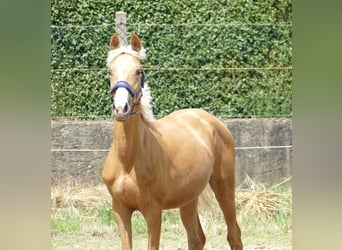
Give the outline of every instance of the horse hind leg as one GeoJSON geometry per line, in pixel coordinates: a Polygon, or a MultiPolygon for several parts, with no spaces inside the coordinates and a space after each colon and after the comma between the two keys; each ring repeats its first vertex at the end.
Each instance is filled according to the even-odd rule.
{"type": "Polygon", "coordinates": [[[234,163],[229,164],[221,164],[220,168],[214,169],[214,172],[209,182],[212,189],[223,213],[228,230],[227,239],[230,246],[232,250],[242,250],[243,248],[241,238],[241,231],[237,223],[236,217],[235,200],[235,188],[234,163]]]}
{"type": "Polygon", "coordinates": [[[188,243],[188,249],[191,250],[202,250],[204,247],[206,239],[205,238],[201,224],[199,219],[197,207],[198,203],[198,199],[197,199],[183,207],[180,208],[180,213],[182,221],[187,233],[188,243]]]}

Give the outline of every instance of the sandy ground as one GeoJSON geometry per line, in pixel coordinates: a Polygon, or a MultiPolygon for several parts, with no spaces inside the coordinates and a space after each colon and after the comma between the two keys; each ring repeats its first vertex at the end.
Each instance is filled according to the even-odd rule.
{"type": "MultiPolygon", "coordinates": [[[[101,235],[89,235],[81,233],[67,234],[63,233],[59,233],[52,236],[53,249],[58,250],[71,250],[75,249],[90,250],[120,250],[120,240],[118,236],[110,237],[108,233],[101,235]]],[[[179,235],[170,233],[165,233],[161,235],[160,248],[162,250],[187,250],[186,234],[181,239],[179,235]]],[[[293,246],[278,246],[266,241],[264,243],[262,240],[256,244],[245,244],[244,249],[247,250],[291,250],[293,246]]],[[[204,249],[207,250],[215,250],[230,249],[222,234],[221,236],[207,237],[207,242],[204,249]]],[[[133,250],[147,250],[147,239],[141,238],[137,238],[136,235],[133,239],[133,250]]]]}

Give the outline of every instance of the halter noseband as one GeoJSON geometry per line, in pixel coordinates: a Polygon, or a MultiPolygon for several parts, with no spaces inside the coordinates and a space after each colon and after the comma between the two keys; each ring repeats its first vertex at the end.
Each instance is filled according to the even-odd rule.
{"type": "Polygon", "coordinates": [[[121,80],[123,81],[118,81],[111,89],[109,92],[110,96],[111,95],[119,88],[124,88],[130,93],[134,100],[138,98],[142,95],[142,87],[140,88],[138,92],[134,92],[133,88],[131,87],[127,81],[125,81],[121,80]]]}
{"type": "Polygon", "coordinates": [[[142,88],[144,88],[144,82],[146,73],[145,72],[142,68],[141,71],[141,80],[140,84],[141,86],[138,92],[134,92],[133,88],[131,87],[127,81],[122,81],[124,80],[119,81],[110,89],[109,94],[111,95],[119,88],[125,88],[131,95],[134,99],[136,99],[142,95],[142,88]]]}

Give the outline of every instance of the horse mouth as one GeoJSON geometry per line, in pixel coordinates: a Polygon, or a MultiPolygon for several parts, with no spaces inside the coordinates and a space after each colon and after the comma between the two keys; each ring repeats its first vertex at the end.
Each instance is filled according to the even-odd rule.
{"type": "Polygon", "coordinates": [[[115,110],[114,111],[114,116],[115,120],[119,122],[123,122],[127,120],[129,117],[129,112],[119,112],[115,110]]]}
{"type": "Polygon", "coordinates": [[[126,120],[130,117],[128,115],[122,114],[117,114],[115,115],[114,116],[116,121],[121,122],[127,121],[126,120]]]}

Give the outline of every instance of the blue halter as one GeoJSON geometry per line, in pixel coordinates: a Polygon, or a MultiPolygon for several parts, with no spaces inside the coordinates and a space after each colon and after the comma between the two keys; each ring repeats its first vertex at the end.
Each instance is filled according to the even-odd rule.
{"type": "Polygon", "coordinates": [[[135,103],[138,98],[142,96],[142,88],[144,88],[144,82],[146,73],[142,68],[141,73],[141,79],[140,88],[138,92],[135,92],[133,88],[131,87],[127,81],[122,81],[124,80],[119,81],[110,89],[109,94],[111,95],[119,88],[125,88],[130,94],[133,98],[135,103]]]}
{"type": "Polygon", "coordinates": [[[133,88],[131,87],[127,81],[118,81],[111,89],[108,93],[112,95],[118,88],[125,88],[131,95],[134,99],[135,99],[142,95],[142,88],[140,88],[138,92],[134,92],[133,88]]]}

